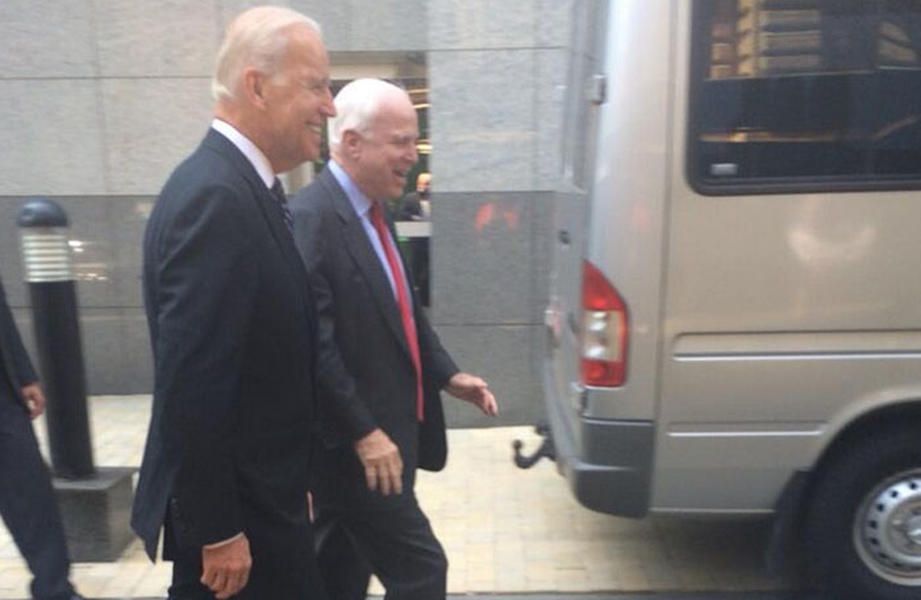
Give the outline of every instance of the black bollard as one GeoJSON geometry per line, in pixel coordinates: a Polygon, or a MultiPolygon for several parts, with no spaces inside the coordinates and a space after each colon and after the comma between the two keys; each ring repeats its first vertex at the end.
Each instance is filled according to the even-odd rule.
{"type": "Polygon", "coordinates": [[[116,561],[133,539],[128,517],[132,501],[132,476],[136,469],[128,467],[94,468],[86,396],[86,380],[70,248],[67,237],[68,217],[58,204],[44,197],[28,201],[19,214],[24,267],[32,304],[35,335],[42,381],[47,397],[46,417],[56,497],[60,508],[71,559],[77,561],[116,561]]]}
{"type": "Polygon", "coordinates": [[[26,280],[29,287],[37,349],[43,386],[48,400],[46,414],[52,469],[57,477],[74,480],[92,478],[96,472],[93,461],[87,408],[85,374],[71,256],[66,233],[69,224],[66,213],[57,203],[45,198],[37,198],[28,202],[19,213],[18,224],[21,229],[21,238],[26,280]]]}

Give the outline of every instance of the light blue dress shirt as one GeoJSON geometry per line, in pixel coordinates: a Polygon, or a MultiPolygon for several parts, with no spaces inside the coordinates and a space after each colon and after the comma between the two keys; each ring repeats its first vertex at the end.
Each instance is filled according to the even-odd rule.
{"type": "MultiPolygon", "coordinates": [[[[382,268],[386,274],[395,298],[397,298],[396,286],[393,274],[390,268],[383,245],[371,220],[370,211],[372,202],[357,186],[345,170],[334,161],[330,159],[328,166],[331,172],[346,194],[362,225],[367,237],[373,248],[382,268]]],[[[397,262],[408,288],[409,283],[402,264],[402,259],[397,262]]],[[[392,247],[399,258],[399,251],[395,242],[388,232],[392,247]]],[[[407,289],[407,296],[412,310],[412,297],[411,290],[407,289]]]]}

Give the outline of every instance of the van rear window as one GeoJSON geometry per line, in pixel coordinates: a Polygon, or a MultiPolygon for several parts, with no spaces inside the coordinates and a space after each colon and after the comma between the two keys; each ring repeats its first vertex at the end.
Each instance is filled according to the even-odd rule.
{"type": "Polygon", "coordinates": [[[811,191],[833,188],[921,188],[921,0],[696,0],[694,14],[688,157],[688,174],[693,186],[704,193],[733,193],[737,191],[811,191]]]}

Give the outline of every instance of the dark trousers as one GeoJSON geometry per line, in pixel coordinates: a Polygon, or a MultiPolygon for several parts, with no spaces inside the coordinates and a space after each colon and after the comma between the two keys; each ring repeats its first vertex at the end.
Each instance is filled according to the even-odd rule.
{"type": "Polygon", "coordinates": [[[371,571],[378,576],[386,591],[385,600],[443,600],[446,595],[447,561],[445,554],[428,521],[414,497],[409,497],[405,503],[379,510],[349,510],[334,506],[319,506],[315,525],[319,566],[330,600],[365,600],[371,571]]]}
{"type": "Polygon", "coordinates": [[[69,580],[70,563],[61,519],[47,468],[42,458],[30,419],[23,406],[14,399],[10,385],[0,363],[0,513],[18,548],[33,574],[31,593],[36,600],[69,600],[74,592],[69,580]]]}
{"type": "MultiPolygon", "coordinates": [[[[304,522],[292,522],[284,526],[253,527],[247,534],[253,563],[248,583],[240,593],[233,596],[234,600],[326,600],[320,580],[313,549],[313,536],[306,518],[306,502],[304,522]]],[[[173,561],[173,573],[172,584],[169,589],[169,600],[214,600],[214,595],[200,581],[202,574],[201,548],[186,548],[178,545],[172,528],[168,524],[164,544],[168,552],[167,559],[173,561]]]]}

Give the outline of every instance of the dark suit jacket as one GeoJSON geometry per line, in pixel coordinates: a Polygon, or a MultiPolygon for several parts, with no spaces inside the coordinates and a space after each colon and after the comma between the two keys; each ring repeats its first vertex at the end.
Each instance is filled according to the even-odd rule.
{"type": "Polygon", "coordinates": [[[346,494],[379,504],[386,501],[379,493],[369,494],[351,443],[377,427],[382,428],[400,449],[404,464],[404,490],[412,490],[416,466],[433,470],[442,469],[446,458],[445,426],[439,391],[458,370],[431,327],[417,299],[413,297],[414,315],[418,334],[425,394],[425,418],[421,426],[416,417],[415,396],[416,392],[415,373],[394,294],[378,258],[346,194],[328,168],[292,200],[296,243],[307,268],[316,297],[322,338],[333,338],[339,354],[324,355],[319,367],[323,437],[327,449],[343,448],[326,453],[318,466],[321,474],[318,490],[346,494]]]}
{"type": "Polygon", "coordinates": [[[404,196],[400,203],[398,214],[399,220],[412,221],[421,220],[423,216],[421,198],[418,192],[413,192],[404,196]]]}
{"type": "Polygon", "coordinates": [[[22,387],[39,380],[24,348],[10,309],[7,302],[2,282],[0,280],[0,370],[0,386],[8,383],[11,387],[15,398],[22,402],[21,391],[22,387]]]}
{"type": "Polygon", "coordinates": [[[195,548],[226,539],[244,530],[249,537],[303,526],[314,411],[314,389],[316,326],[312,297],[305,271],[283,219],[280,207],[251,164],[225,137],[211,129],[198,149],[173,172],[151,213],[144,239],[144,296],[155,361],[155,385],[152,417],[131,521],[152,558],[169,503],[175,541],[183,548],[195,548]]]}

